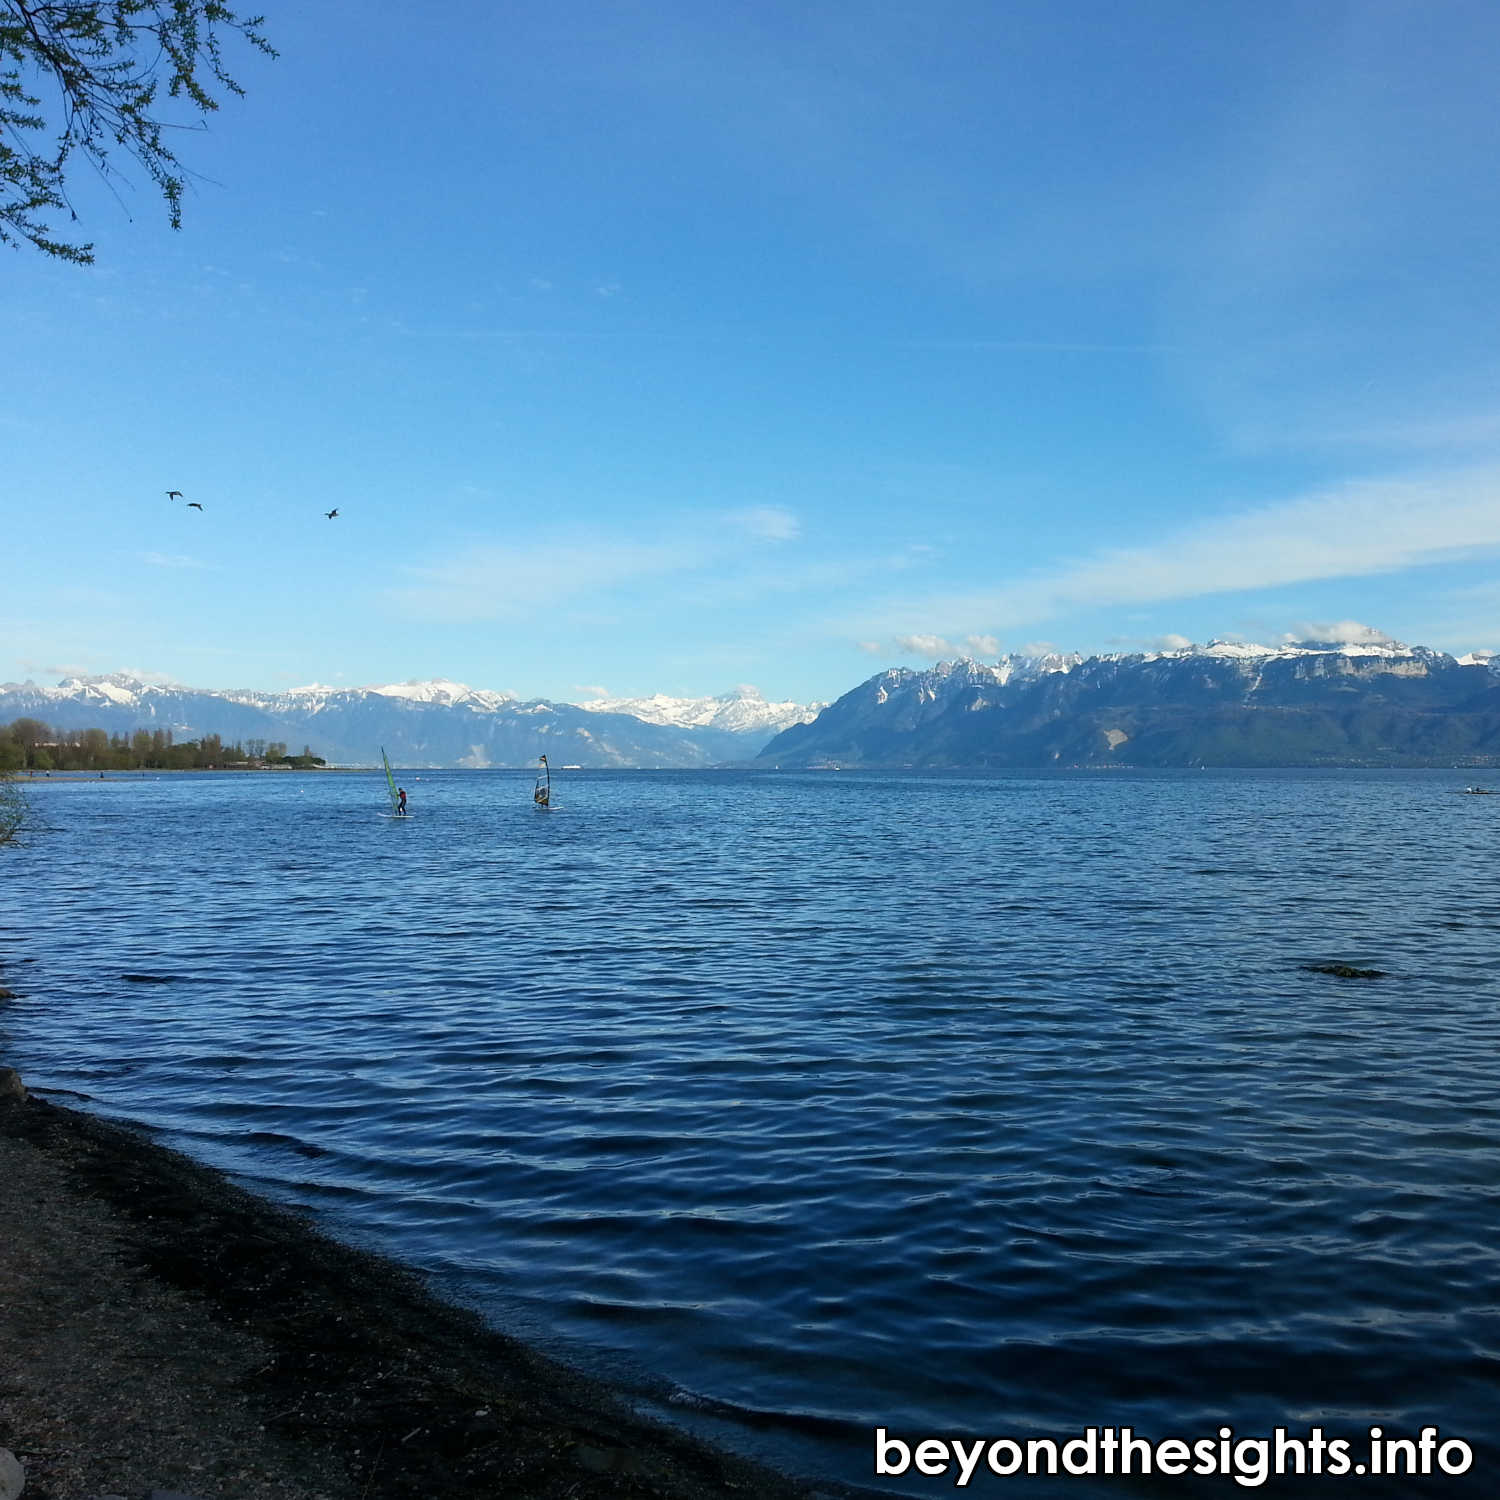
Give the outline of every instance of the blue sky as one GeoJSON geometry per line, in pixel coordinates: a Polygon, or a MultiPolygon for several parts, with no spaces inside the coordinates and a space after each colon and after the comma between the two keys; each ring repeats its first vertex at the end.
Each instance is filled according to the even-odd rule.
{"type": "Polygon", "coordinates": [[[716,693],[749,682],[773,698],[831,699],[882,667],[1029,648],[1136,650],[1168,637],[1270,639],[1345,620],[1453,651],[1500,647],[1500,105],[1500,9],[1487,3],[802,4],[587,0],[546,5],[263,0],[278,61],[230,54],[246,93],[178,146],[198,180],[176,234],[142,173],[113,195],[77,177],[78,233],[97,245],[93,269],[0,253],[0,345],[10,377],[0,417],[8,556],[0,596],[0,680],[127,669],[204,687],[364,684],[440,676],[535,697],[716,693]]]}

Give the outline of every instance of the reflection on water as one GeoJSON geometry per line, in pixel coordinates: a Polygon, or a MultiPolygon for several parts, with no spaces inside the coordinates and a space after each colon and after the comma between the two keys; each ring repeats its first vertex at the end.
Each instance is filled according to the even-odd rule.
{"type": "MultiPolygon", "coordinates": [[[[553,814],[532,810],[529,772],[408,776],[414,820],[382,820],[384,778],[330,775],[178,778],[38,787],[39,836],[0,871],[0,961],[21,997],[0,1014],[5,1053],[35,1085],[87,1094],[92,1109],[151,1122],[175,1144],[320,1212],[336,1230],[431,1270],[452,1294],[698,1425],[794,1468],[871,1484],[871,1427],[918,1435],[1066,1435],[1101,1421],[1169,1434],[1266,1433],[1279,1422],[1361,1434],[1368,1420],[1487,1439],[1497,1396],[1500,1284],[1496,803],[1454,796],[1463,773],[927,777],[576,773],[557,779],[553,814]],[[1344,978],[1316,965],[1381,969],[1381,979],[1344,978]]],[[[933,1493],[910,1474],[881,1492],[933,1493]]]]}

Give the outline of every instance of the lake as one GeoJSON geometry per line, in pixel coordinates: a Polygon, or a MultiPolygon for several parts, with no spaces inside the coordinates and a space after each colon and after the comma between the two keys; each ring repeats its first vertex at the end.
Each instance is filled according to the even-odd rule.
{"type": "MultiPolygon", "coordinates": [[[[1090,1423],[1191,1438],[1321,1426],[1362,1446],[1371,1421],[1403,1437],[1430,1423],[1481,1451],[1476,1470],[1435,1493],[1490,1493],[1500,1369],[1500,799],[1455,796],[1472,774],[1419,772],[937,774],[556,773],[552,813],[532,809],[530,773],[404,772],[413,818],[386,820],[384,774],[187,775],[36,784],[28,846],[0,853],[0,978],[20,995],[0,1011],[0,1056],[41,1093],[136,1122],[275,1198],[309,1206],[334,1233],[431,1272],[441,1290],[678,1422],[796,1472],[894,1494],[947,1494],[953,1479],[873,1475],[873,1437],[1076,1437],[1090,1423]]],[[[981,1478],[979,1493],[1124,1493],[1123,1482],[981,1478]]],[[[1412,1494],[1367,1478],[1360,1494],[1412,1494]]]]}

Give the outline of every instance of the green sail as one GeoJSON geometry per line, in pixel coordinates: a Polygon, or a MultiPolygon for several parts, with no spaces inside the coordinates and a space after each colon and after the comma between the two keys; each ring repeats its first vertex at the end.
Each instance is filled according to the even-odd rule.
{"type": "Polygon", "coordinates": [[[382,747],[382,759],[388,784],[392,814],[399,812],[399,802],[397,789],[386,753],[382,747]]]}

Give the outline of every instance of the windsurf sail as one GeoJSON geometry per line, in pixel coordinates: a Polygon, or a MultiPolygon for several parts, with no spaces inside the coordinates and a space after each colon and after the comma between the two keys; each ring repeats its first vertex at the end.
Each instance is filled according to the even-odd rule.
{"type": "Polygon", "coordinates": [[[538,807],[548,807],[550,803],[550,772],[546,755],[542,754],[540,758],[534,788],[534,801],[538,807]]]}
{"type": "Polygon", "coordinates": [[[398,792],[386,753],[382,746],[382,759],[387,779],[392,815],[399,814],[400,810],[398,792]]]}

